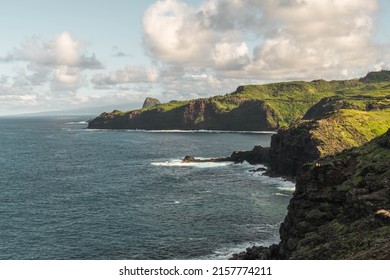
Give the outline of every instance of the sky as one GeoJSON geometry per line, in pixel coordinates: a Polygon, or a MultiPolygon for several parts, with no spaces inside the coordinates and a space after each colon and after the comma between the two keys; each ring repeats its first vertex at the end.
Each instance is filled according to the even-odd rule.
{"type": "Polygon", "coordinates": [[[0,115],[7,115],[73,109],[97,108],[130,110],[140,106],[146,97],[155,97],[164,102],[198,98],[233,92],[240,85],[296,80],[333,79],[345,79],[363,77],[367,72],[390,68],[390,0],[173,0],[152,1],[148,0],[117,0],[113,1],[73,0],[62,1],[52,0],[0,0],[0,115]]]}

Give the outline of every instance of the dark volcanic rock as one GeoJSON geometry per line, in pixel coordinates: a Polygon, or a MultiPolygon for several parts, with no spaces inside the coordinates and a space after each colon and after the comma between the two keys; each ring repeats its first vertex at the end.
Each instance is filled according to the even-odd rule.
{"type": "Polygon", "coordinates": [[[226,112],[220,110],[215,102],[203,99],[193,100],[167,111],[162,106],[157,106],[146,111],[136,110],[129,112],[120,114],[112,113],[103,113],[98,117],[89,122],[88,128],[93,129],[131,129],[164,130],[177,129],[188,130],[223,130],[242,131],[271,130],[277,129],[277,124],[271,121],[276,118],[276,114],[272,108],[266,105],[265,101],[252,100],[254,101],[243,101],[235,108],[226,112]]]}
{"type": "MultiPolygon", "coordinates": [[[[261,145],[257,145],[250,151],[234,151],[230,157],[221,158],[201,159],[197,159],[193,156],[185,156],[182,162],[214,162],[231,161],[235,163],[241,163],[245,161],[251,164],[267,164],[269,161],[269,148],[262,147],[261,145]]],[[[263,171],[262,167],[260,171],[263,171]]]]}
{"type": "Polygon", "coordinates": [[[263,248],[252,248],[243,253],[234,255],[234,259],[386,259],[390,259],[390,146],[390,129],[386,134],[360,147],[344,151],[334,156],[325,157],[311,164],[304,165],[298,172],[296,189],[288,207],[288,213],[280,228],[281,241],[279,247],[263,248]]]}
{"type": "Polygon", "coordinates": [[[257,259],[268,260],[275,260],[279,259],[279,245],[273,244],[275,245],[269,246],[271,247],[255,246],[246,249],[246,251],[244,252],[233,254],[232,258],[229,259],[232,260],[253,260],[257,259]]]}
{"type": "Polygon", "coordinates": [[[257,145],[250,151],[239,151],[233,152],[231,156],[230,155],[230,160],[237,163],[241,163],[245,161],[246,161],[251,164],[267,164],[269,161],[269,148],[262,147],[261,145],[257,145]]]}
{"type": "Polygon", "coordinates": [[[320,153],[317,147],[318,145],[318,141],[310,132],[314,125],[312,122],[307,124],[289,128],[283,128],[279,130],[278,134],[272,136],[271,143],[271,147],[269,153],[269,157],[271,172],[280,176],[294,176],[297,174],[297,170],[304,164],[320,158],[320,153]]]}

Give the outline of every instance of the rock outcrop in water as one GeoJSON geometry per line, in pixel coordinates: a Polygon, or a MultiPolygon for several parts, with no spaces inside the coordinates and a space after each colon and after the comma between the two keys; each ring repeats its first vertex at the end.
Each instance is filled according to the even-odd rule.
{"type": "Polygon", "coordinates": [[[164,107],[153,107],[148,110],[137,110],[126,113],[121,112],[105,113],[89,122],[89,128],[112,129],[135,129],[158,130],[174,130],[174,129],[187,130],[273,130],[277,129],[277,125],[273,122],[267,121],[274,118],[274,110],[261,101],[243,101],[235,108],[229,111],[224,112],[219,109],[217,103],[207,100],[196,100],[180,105],[183,102],[174,102],[166,104],[166,106],[178,106],[169,110],[165,110],[164,107]]]}
{"type": "Polygon", "coordinates": [[[390,259],[390,129],[386,134],[360,147],[346,150],[336,155],[324,157],[313,163],[305,165],[298,171],[296,189],[288,207],[288,213],[280,228],[281,242],[268,248],[260,247],[249,248],[246,252],[234,255],[233,259],[390,259]]]}
{"type": "Polygon", "coordinates": [[[222,158],[200,159],[195,158],[197,157],[191,156],[186,156],[183,160],[184,164],[185,163],[199,162],[197,163],[205,162],[223,162],[230,161],[236,163],[242,163],[245,161],[251,164],[267,164],[269,161],[269,148],[263,147],[261,145],[257,145],[250,151],[236,151],[231,154],[231,156],[222,158]]]}

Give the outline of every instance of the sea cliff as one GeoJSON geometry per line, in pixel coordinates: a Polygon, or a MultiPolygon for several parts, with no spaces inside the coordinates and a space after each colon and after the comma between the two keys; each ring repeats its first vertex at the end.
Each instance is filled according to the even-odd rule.
{"type": "Polygon", "coordinates": [[[288,207],[288,213],[280,228],[281,242],[268,248],[260,247],[248,248],[246,252],[234,255],[234,259],[390,259],[390,188],[390,131],[360,147],[349,149],[335,155],[324,157],[315,162],[305,165],[298,171],[296,189],[288,207]]]}
{"type": "Polygon", "coordinates": [[[135,129],[160,130],[172,129],[195,130],[203,129],[216,130],[276,130],[282,127],[289,126],[293,124],[304,116],[308,119],[313,119],[320,115],[340,108],[349,109],[361,109],[368,104],[371,109],[384,109],[389,103],[380,103],[388,93],[390,75],[388,71],[369,73],[365,78],[340,81],[332,81],[316,80],[309,82],[298,81],[266,84],[262,85],[248,85],[240,86],[233,92],[229,94],[187,101],[172,101],[160,105],[157,99],[147,98],[144,108],[126,112],[115,110],[110,113],[104,113],[89,122],[88,128],[97,129],[135,129]],[[325,104],[317,104],[322,99],[325,104]],[[316,103],[318,107],[313,107],[316,103]]]}
{"type": "MultiPolygon", "coordinates": [[[[234,255],[233,259],[390,259],[390,162],[390,71],[371,72],[365,78],[342,81],[331,81],[317,80],[310,82],[295,82],[240,86],[235,92],[223,96],[187,101],[176,101],[127,112],[116,111],[102,114],[89,123],[89,128],[112,129],[178,129],[255,130],[279,130],[273,137],[269,148],[258,146],[251,151],[236,151],[229,157],[212,160],[219,161],[262,163],[268,166],[267,175],[296,178],[296,189],[288,207],[288,213],[280,228],[281,243],[266,247],[254,247],[234,255]]],[[[198,161],[194,157],[188,156],[183,161],[198,161]]]]}

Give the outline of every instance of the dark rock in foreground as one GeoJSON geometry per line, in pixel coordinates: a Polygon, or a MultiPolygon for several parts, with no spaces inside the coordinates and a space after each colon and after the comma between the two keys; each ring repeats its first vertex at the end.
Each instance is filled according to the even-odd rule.
{"type": "Polygon", "coordinates": [[[195,162],[220,162],[231,161],[235,163],[242,163],[246,161],[251,164],[267,164],[269,160],[269,148],[262,147],[261,145],[257,145],[250,151],[234,151],[230,157],[220,158],[202,159],[198,159],[193,156],[186,156],[182,161],[186,163],[195,162]]]}
{"type": "Polygon", "coordinates": [[[390,133],[390,129],[386,134],[360,147],[344,151],[336,155],[323,158],[314,163],[304,165],[298,173],[296,189],[288,207],[288,213],[280,228],[281,243],[268,248],[260,247],[250,248],[245,252],[234,255],[232,259],[390,259],[390,133]]]}

